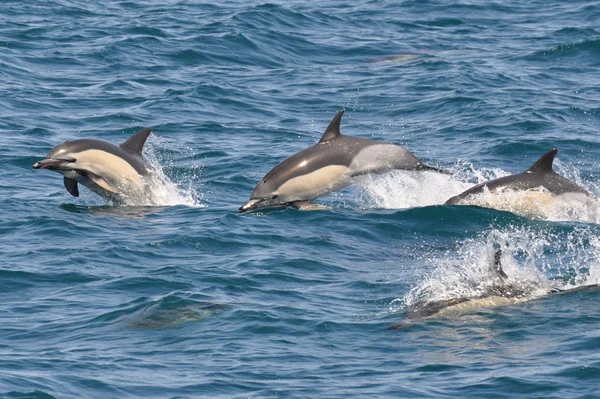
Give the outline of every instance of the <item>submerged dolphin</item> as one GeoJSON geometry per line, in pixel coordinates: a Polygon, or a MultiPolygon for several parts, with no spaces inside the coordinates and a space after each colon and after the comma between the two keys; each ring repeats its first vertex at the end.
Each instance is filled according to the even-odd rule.
{"type": "Polygon", "coordinates": [[[143,193],[145,188],[144,178],[149,175],[149,170],[142,157],[143,146],[151,132],[149,128],[138,132],[119,146],[104,141],[93,139],[81,139],[65,142],[53,148],[44,159],[34,163],[33,168],[53,170],[64,175],[64,185],[68,192],[75,197],[79,196],[78,182],[97,194],[108,199],[118,200],[124,197],[143,193]]]}
{"type": "Polygon", "coordinates": [[[504,306],[539,298],[545,296],[549,296],[588,291],[600,291],[600,284],[589,284],[572,288],[550,287],[544,287],[538,284],[520,285],[510,284],[505,281],[508,277],[502,269],[501,260],[502,250],[496,250],[491,269],[496,278],[493,285],[486,287],[477,287],[478,295],[467,297],[459,297],[435,301],[421,301],[410,307],[404,314],[404,319],[389,328],[394,329],[404,329],[410,327],[415,321],[424,320],[432,317],[452,314],[452,310],[459,311],[467,309],[480,309],[486,307],[493,307],[504,306]],[[542,288],[542,294],[532,295],[535,291],[542,288]]]}
{"type": "Polygon", "coordinates": [[[468,203],[477,195],[483,193],[487,190],[491,193],[499,193],[510,190],[514,192],[531,192],[536,194],[529,198],[539,205],[560,198],[567,200],[570,202],[578,201],[583,204],[589,199],[594,197],[590,192],[566,178],[555,173],[553,169],[553,162],[558,150],[556,148],[549,151],[527,170],[519,174],[507,176],[479,184],[467,190],[462,193],[447,200],[445,204],[463,204],[468,203]],[[544,188],[546,191],[539,191],[544,188]]]}
{"type": "Polygon", "coordinates": [[[249,201],[239,208],[239,213],[266,207],[291,205],[297,208],[305,207],[316,198],[341,189],[349,185],[354,177],[371,173],[383,173],[394,169],[415,170],[429,170],[443,173],[447,172],[425,165],[416,157],[403,147],[388,143],[341,135],[340,126],[343,110],[341,110],[333,119],[317,144],[295,154],[278,164],[262,178],[252,193],[249,201]]]}

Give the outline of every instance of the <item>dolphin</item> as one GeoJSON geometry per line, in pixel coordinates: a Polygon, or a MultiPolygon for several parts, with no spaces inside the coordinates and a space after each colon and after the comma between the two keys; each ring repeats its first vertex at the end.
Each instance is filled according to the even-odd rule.
{"type": "Polygon", "coordinates": [[[116,200],[129,196],[143,193],[145,189],[145,177],[149,175],[149,169],[142,157],[143,147],[152,130],[147,128],[136,133],[119,146],[105,141],[93,139],[81,139],[65,142],[53,148],[48,154],[46,158],[33,164],[33,168],[53,170],[64,175],[64,186],[71,195],[78,197],[79,193],[78,182],[97,194],[107,199],[116,200]]]}
{"type": "Polygon", "coordinates": [[[318,143],[291,156],[280,163],[267,173],[256,186],[248,201],[238,209],[240,213],[256,209],[276,206],[285,207],[289,205],[299,208],[307,207],[316,198],[341,189],[352,183],[352,179],[358,176],[373,173],[382,173],[395,169],[433,171],[443,173],[449,173],[439,169],[425,165],[414,155],[403,147],[373,140],[342,135],[340,131],[341,120],[344,110],[340,110],[330,123],[318,143]]]}
{"type": "Polygon", "coordinates": [[[566,178],[555,173],[553,169],[553,161],[559,149],[554,148],[546,153],[528,169],[522,173],[503,177],[485,182],[477,185],[452,198],[448,199],[444,204],[468,204],[470,200],[475,199],[475,196],[484,192],[487,190],[492,193],[500,193],[511,190],[515,192],[529,192],[534,194],[529,199],[540,204],[550,202],[558,198],[565,200],[569,203],[584,203],[591,198],[595,198],[589,191],[566,178]],[[540,188],[546,190],[541,192],[540,188]]]}
{"type": "Polygon", "coordinates": [[[494,255],[494,259],[490,269],[495,278],[494,283],[487,287],[475,287],[479,294],[469,297],[459,297],[442,300],[432,301],[423,300],[410,307],[404,314],[404,319],[389,328],[398,330],[410,327],[416,321],[428,319],[432,317],[449,315],[454,311],[462,311],[470,309],[480,309],[484,307],[493,307],[504,306],[523,302],[541,297],[591,291],[600,291],[600,284],[590,284],[569,288],[550,286],[542,286],[538,283],[517,285],[506,282],[508,277],[502,269],[501,260],[502,250],[497,250],[494,255]]]}

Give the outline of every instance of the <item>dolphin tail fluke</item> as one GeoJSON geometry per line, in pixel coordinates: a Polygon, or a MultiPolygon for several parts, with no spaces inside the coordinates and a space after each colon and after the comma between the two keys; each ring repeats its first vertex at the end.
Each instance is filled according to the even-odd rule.
{"type": "Polygon", "coordinates": [[[422,171],[430,171],[448,175],[452,175],[453,173],[454,172],[429,166],[422,164],[417,167],[417,170],[422,171]]]}

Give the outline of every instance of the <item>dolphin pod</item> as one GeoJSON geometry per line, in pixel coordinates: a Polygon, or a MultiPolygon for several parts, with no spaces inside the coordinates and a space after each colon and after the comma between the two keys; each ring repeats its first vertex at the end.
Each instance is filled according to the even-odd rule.
{"type": "MultiPolygon", "coordinates": [[[[428,171],[449,174],[445,171],[426,165],[408,150],[398,145],[368,139],[342,135],[340,129],[341,120],[344,110],[340,110],[334,117],[317,144],[292,155],[275,166],[259,181],[247,202],[237,210],[241,213],[271,207],[283,207],[292,206],[300,209],[309,206],[314,199],[341,189],[351,184],[355,177],[368,174],[379,174],[394,170],[428,171]]],[[[64,187],[72,196],[79,196],[79,183],[102,197],[118,201],[123,198],[144,193],[150,169],[142,157],[142,151],[151,129],[142,129],[120,145],[94,139],[81,139],[65,142],[53,148],[44,159],[33,164],[33,168],[53,170],[64,175],[64,187]]],[[[558,150],[553,148],[545,154],[526,171],[479,184],[447,200],[445,205],[458,205],[479,204],[475,199],[485,193],[501,195],[508,192],[530,193],[537,202],[542,198],[544,203],[560,199],[582,203],[595,197],[589,191],[553,171],[553,162],[558,150]]],[[[497,306],[527,300],[527,293],[523,288],[506,283],[507,276],[501,268],[501,252],[497,250],[492,267],[498,282],[476,297],[460,297],[437,301],[417,303],[406,311],[404,321],[393,325],[391,329],[401,329],[409,326],[415,321],[441,315],[454,308],[485,306],[497,306]]],[[[552,295],[589,290],[600,290],[600,283],[568,289],[554,288],[547,289],[546,295],[552,295]]]]}
{"type": "MultiPolygon", "coordinates": [[[[364,138],[341,135],[340,126],[344,110],[340,110],[334,117],[317,144],[292,155],[275,166],[259,181],[250,196],[249,200],[237,210],[241,213],[271,207],[285,207],[308,208],[314,199],[339,190],[353,183],[355,177],[368,174],[379,174],[395,170],[428,171],[449,174],[449,172],[426,165],[407,149],[397,145],[364,138]]],[[[78,184],[83,185],[100,196],[117,201],[126,197],[145,193],[149,168],[142,156],[142,150],[151,130],[143,129],[120,145],[94,139],[81,139],[65,142],[53,148],[44,159],[34,163],[33,168],[53,170],[64,175],[64,186],[72,196],[79,196],[78,184]]],[[[553,171],[553,162],[558,150],[552,148],[525,172],[481,183],[446,201],[445,205],[482,205],[476,199],[485,193],[502,194],[509,192],[527,193],[533,202],[546,204],[558,199],[581,204],[595,197],[589,191],[553,171]]],[[[490,207],[495,204],[483,204],[490,207]]]]}

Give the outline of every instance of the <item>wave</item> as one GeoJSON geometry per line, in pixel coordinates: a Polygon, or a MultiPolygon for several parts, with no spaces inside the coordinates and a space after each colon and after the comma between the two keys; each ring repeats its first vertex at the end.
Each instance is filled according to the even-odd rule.
{"type": "Polygon", "coordinates": [[[600,54],[600,40],[596,39],[592,39],[590,40],[583,40],[579,42],[557,45],[548,49],[538,50],[525,56],[524,59],[530,61],[544,61],[557,59],[570,58],[579,59],[579,57],[585,57],[586,60],[592,60],[597,58],[600,54]]]}

